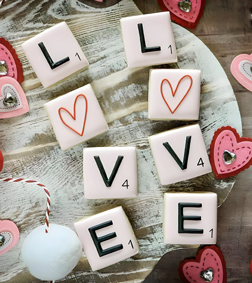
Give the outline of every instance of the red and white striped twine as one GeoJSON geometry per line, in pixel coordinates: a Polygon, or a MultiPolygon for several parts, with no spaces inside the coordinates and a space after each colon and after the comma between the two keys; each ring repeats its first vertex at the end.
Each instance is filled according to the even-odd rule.
{"type": "Polygon", "coordinates": [[[50,204],[50,194],[46,187],[42,184],[34,180],[26,179],[18,178],[20,179],[8,178],[0,178],[0,181],[7,182],[11,183],[11,182],[15,183],[19,182],[22,183],[27,183],[31,184],[31,183],[43,188],[45,192],[47,195],[47,206],[46,210],[45,223],[47,227],[45,230],[46,233],[48,233],[49,222],[50,204]]]}
{"type": "Polygon", "coordinates": [[[4,4],[5,0],[0,0],[0,6],[4,4]]]}

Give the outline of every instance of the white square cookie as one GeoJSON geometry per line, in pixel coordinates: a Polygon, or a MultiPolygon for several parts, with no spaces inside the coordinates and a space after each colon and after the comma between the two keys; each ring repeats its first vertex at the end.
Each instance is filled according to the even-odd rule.
{"type": "Polygon", "coordinates": [[[177,62],[177,55],[173,32],[169,12],[161,12],[163,13],[158,13],[135,16],[124,18],[121,19],[121,23],[122,33],[125,50],[128,66],[130,68],[152,65],[154,65],[177,62]]]}
{"type": "Polygon", "coordinates": [[[187,126],[171,130],[161,133],[149,137],[149,142],[156,165],[161,184],[166,185],[186,180],[206,174],[212,171],[211,167],[205,146],[201,130],[198,124],[195,125],[187,126]]]}
{"type": "Polygon", "coordinates": [[[148,111],[149,119],[156,120],[198,120],[199,116],[200,102],[201,78],[201,70],[173,69],[158,69],[150,71],[149,86],[148,111]]]}
{"type": "Polygon", "coordinates": [[[49,102],[44,105],[49,117],[57,139],[62,149],[65,150],[70,148],[78,144],[88,140],[105,132],[108,130],[108,126],[104,116],[91,85],[89,84],[59,97],[49,102]]]}
{"type": "Polygon", "coordinates": [[[193,193],[165,193],[164,198],[164,207],[163,226],[164,242],[168,244],[193,245],[205,245],[216,244],[217,238],[217,194],[209,192],[195,192],[193,193]]]}
{"type": "Polygon", "coordinates": [[[74,224],[77,232],[90,265],[93,271],[101,269],[126,259],[138,253],[139,249],[138,244],[130,223],[121,206],[116,208],[108,210],[84,219],[74,224]]]}
{"type": "Polygon", "coordinates": [[[85,199],[103,199],[126,198],[133,198],[137,197],[138,190],[137,189],[137,170],[136,147],[97,147],[93,148],[85,148],[83,151],[83,169],[84,185],[85,199]]]}
{"type": "Polygon", "coordinates": [[[46,30],[23,43],[22,47],[28,60],[42,84],[46,88],[56,83],[82,69],[87,68],[89,64],[77,41],[69,28],[65,22],[62,22],[46,30]]]}

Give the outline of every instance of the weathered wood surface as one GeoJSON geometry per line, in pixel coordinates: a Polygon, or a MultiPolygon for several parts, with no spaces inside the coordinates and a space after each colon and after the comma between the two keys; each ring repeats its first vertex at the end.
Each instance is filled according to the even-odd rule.
{"type": "MultiPolygon", "coordinates": [[[[31,112],[20,117],[1,121],[0,147],[5,157],[5,165],[1,176],[26,177],[38,180],[46,185],[50,190],[52,198],[51,222],[66,225],[73,228],[73,223],[83,217],[97,213],[122,204],[130,220],[140,245],[140,253],[132,258],[97,272],[92,272],[84,255],[77,267],[64,281],[69,282],[141,282],[163,254],[179,246],[164,245],[162,235],[163,192],[171,190],[186,191],[205,190],[218,192],[219,204],[224,201],[231,189],[235,180],[216,181],[212,174],[168,186],[160,186],[156,170],[147,139],[150,135],[185,124],[184,122],[175,122],[149,121],[147,117],[147,88],[149,67],[129,70],[126,64],[119,22],[120,18],[141,13],[130,0],[123,0],[114,6],[104,9],[94,9],[76,0],[72,1],[57,0],[51,1],[8,1],[0,10],[0,34],[12,43],[22,62],[26,81],[22,85],[27,95],[31,112]],[[82,168],[82,149],[87,146],[124,146],[127,145],[136,146],[138,157],[139,197],[135,200],[85,200],[83,189],[82,168]],[[44,89],[35,75],[22,50],[21,45],[25,40],[65,19],[80,44],[90,63],[90,68],[49,89],[44,89]],[[111,129],[105,134],[77,147],[65,152],[60,149],[43,107],[44,103],[67,92],[91,82],[111,129]]],[[[223,70],[214,56],[202,42],[191,33],[176,25],[173,25],[179,61],[177,65],[161,66],[172,68],[194,68],[202,70],[202,86],[200,123],[208,151],[213,132],[220,126],[231,125],[241,133],[241,120],[233,90],[223,70]]],[[[0,219],[9,219],[15,222],[20,229],[21,235],[18,245],[0,258],[0,282],[40,282],[30,276],[20,258],[20,252],[24,238],[33,229],[44,222],[45,196],[35,187],[13,184],[1,184],[0,219]]]]}

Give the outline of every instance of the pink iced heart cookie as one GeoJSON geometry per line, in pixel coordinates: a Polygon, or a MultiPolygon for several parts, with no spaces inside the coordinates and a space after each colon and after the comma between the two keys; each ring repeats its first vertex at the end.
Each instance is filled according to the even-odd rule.
{"type": "Polygon", "coordinates": [[[19,239],[19,231],[17,227],[14,222],[7,220],[3,220],[5,221],[0,221],[0,255],[4,254],[16,245],[19,239]]]}
{"type": "Polygon", "coordinates": [[[206,246],[197,253],[196,259],[187,259],[180,263],[179,268],[179,274],[183,282],[188,283],[203,283],[207,282],[218,283],[223,283],[227,282],[226,275],[226,266],[224,257],[220,249],[216,246],[206,246]]]}
{"type": "Polygon", "coordinates": [[[245,54],[241,54],[234,58],[234,59],[231,64],[231,72],[237,81],[246,88],[250,91],[252,91],[252,54],[250,55],[245,54]]]}
{"type": "Polygon", "coordinates": [[[26,96],[22,88],[18,82],[14,79],[8,76],[0,78],[0,119],[13,117],[21,115],[29,111],[29,106],[27,101],[26,96]]]}
{"type": "Polygon", "coordinates": [[[10,43],[6,40],[4,38],[0,38],[0,77],[4,77],[6,76],[14,78],[16,80],[20,83],[24,82],[23,74],[22,65],[14,49],[10,43]]]}
{"type": "Polygon", "coordinates": [[[252,139],[250,138],[240,137],[234,128],[227,126],[219,129],[215,132],[210,147],[210,160],[214,174],[219,179],[237,175],[240,172],[248,168],[252,165],[252,139]]]}

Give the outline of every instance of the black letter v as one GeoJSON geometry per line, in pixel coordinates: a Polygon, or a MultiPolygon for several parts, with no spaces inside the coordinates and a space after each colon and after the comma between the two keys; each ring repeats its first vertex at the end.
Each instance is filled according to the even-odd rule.
{"type": "Polygon", "coordinates": [[[123,158],[123,156],[118,156],[117,160],[115,164],[112,172],[109,178],[108,178],[103,166],[102,162],[101,161],[99,156],[94,156],[94,158],[98,167],[104,182],[107,187],[111,187],[112,184],[119,168],[123,158]]]}
{"type": "Polygon", "coordinates": [[[169,152],[180,167],[182,170],[187,169],[187,165],[188,161],[189,152],[191,140],[191,136],[187,136],[185,146],[184,153],[183,164],[181,161],[168,142],[162,144],[164,145],[164,146],[169,152]]]}

